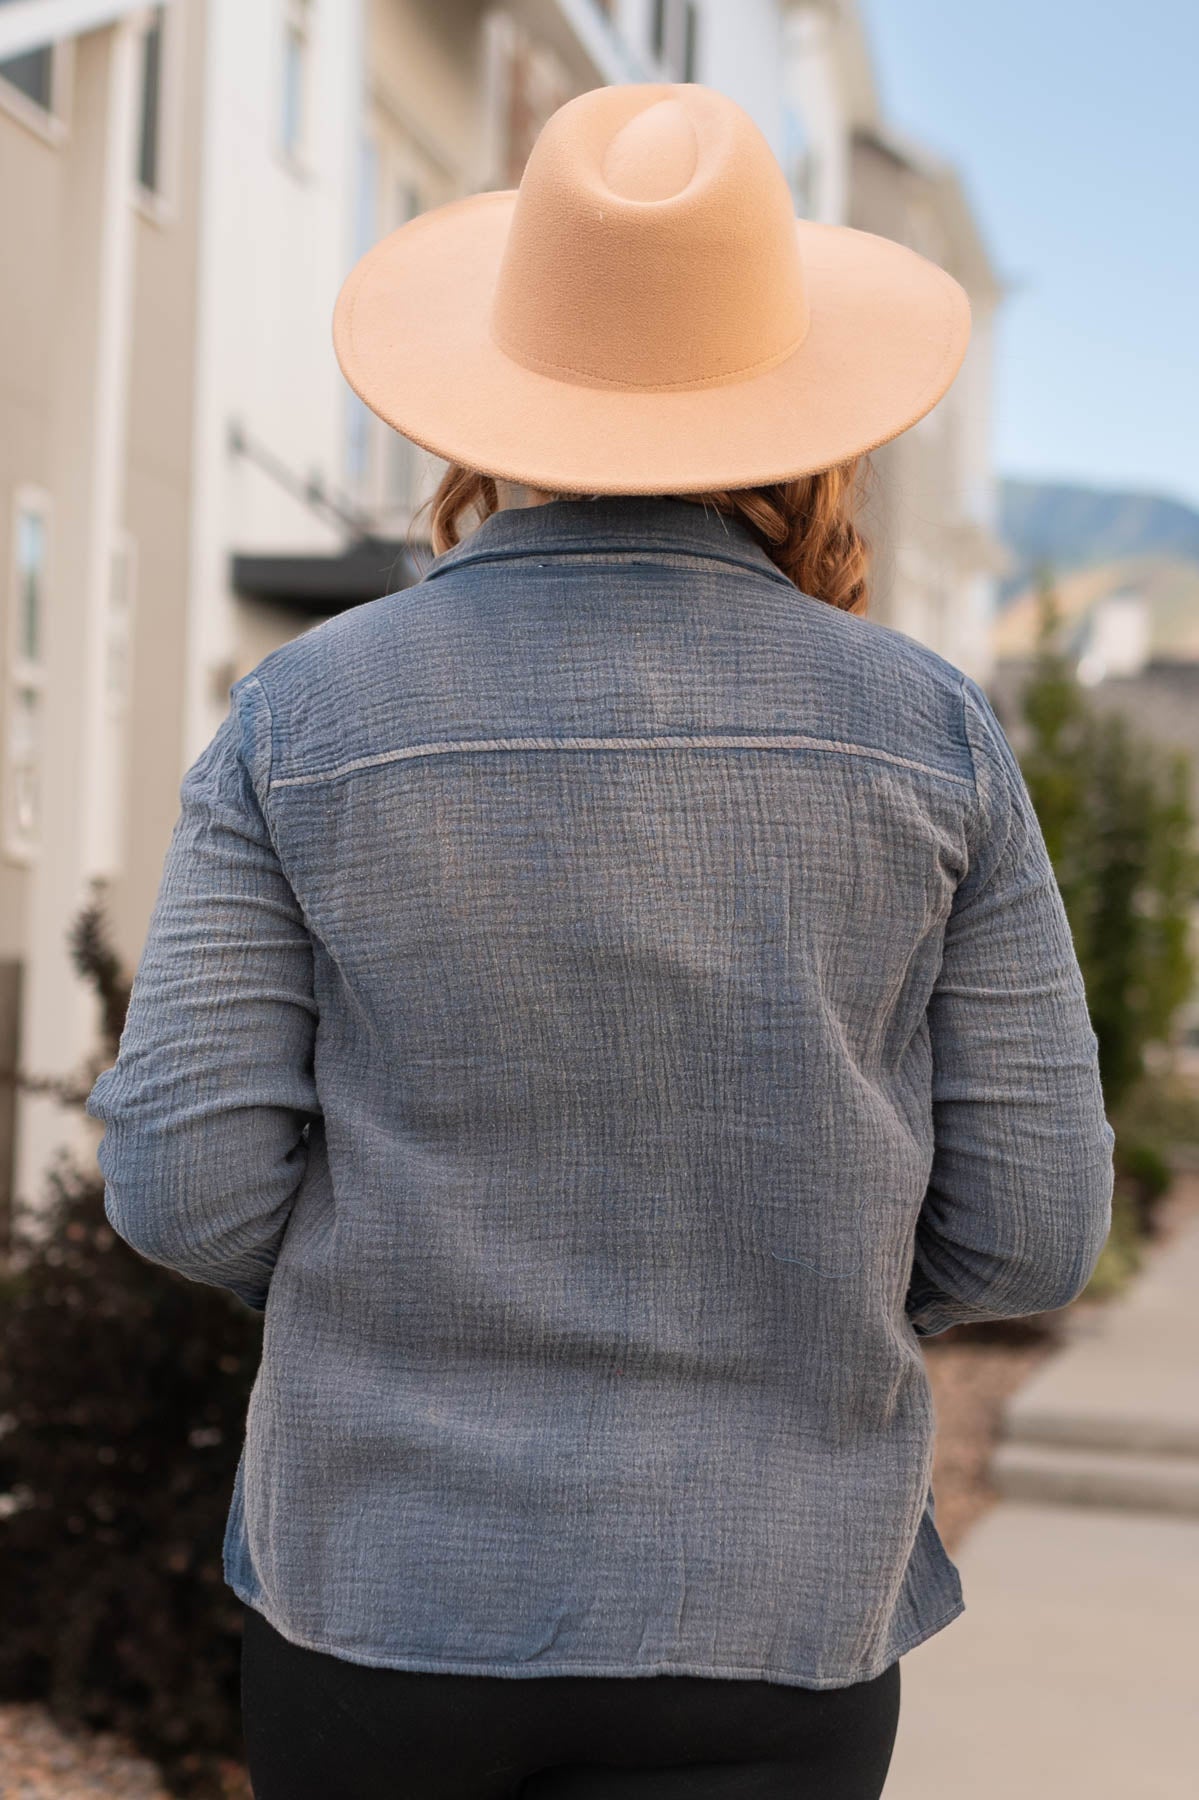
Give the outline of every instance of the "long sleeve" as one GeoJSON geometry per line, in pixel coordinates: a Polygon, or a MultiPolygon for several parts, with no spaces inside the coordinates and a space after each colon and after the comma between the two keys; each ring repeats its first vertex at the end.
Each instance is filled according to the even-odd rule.
{"type": "Polygon", "coordinates": [[[269,701],[257,677],[246,676],[232,688],[228,716],[182,780],[180,805],[114,1065],[99,1076],[85,1110],[106,1126],[97,1157],[105,1182],[105,1213],[116,1232],[142,1256],[200,1282],[227,1287],[257,1311],[264,1309],[270,1276],[306,1162],[308,1121],[321,1114],[312,1070],[316,1021],[312,943],[300,907],[280,864],[266,816],[272,737],[269,701]]]}
{"type": "Polygon", "coordinates": [[[1010,746],[981,688],[964,677],[966,727],[975,764],[977,806],[970,835],[970,866],[955,895],[928,1017],[933,1059],[934,1154],[927,1194],[919,1217],[907,1313],[918,1335],[936,1335],[957,1323],[1027,1315],[1067,1304],[1086,1286],[1110,1229],[1114,1132],[1105,1117],[1095,1039],[1068,920],[1032,801],[1010,746]]]}

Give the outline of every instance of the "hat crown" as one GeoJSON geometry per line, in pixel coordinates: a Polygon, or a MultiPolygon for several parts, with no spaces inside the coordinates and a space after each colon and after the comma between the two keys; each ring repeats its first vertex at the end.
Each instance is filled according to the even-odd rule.
{"type": "Polygon", "coordinates": [[[773,367],[800,346],[809,326],[809,311],[791,193],[776,158],[752,118],[728,97],[702,85],[647,83],[592,89],[564,105],[546,122],[530,153],[517,194],[490,307],[489,328],[496,346],[525,368],[566,382],[651,390],[714,385],[773,367]]]}

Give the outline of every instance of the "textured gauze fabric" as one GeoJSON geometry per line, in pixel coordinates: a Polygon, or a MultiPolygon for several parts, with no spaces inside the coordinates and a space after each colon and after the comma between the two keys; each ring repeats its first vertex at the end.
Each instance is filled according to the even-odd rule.
{"type": "Polygon", "coordinates": [[[935,1418],[919,1340],[959,1322],[1029,1314],[1065,1304],[1085,1286],[1110,1226],[1113,1144],[1072,936],[1025,782],[977,682],[914,639],[800,593],[742,523],[673,496],[600,496],[499,512],[432,563],[416,585],[311,628],[233,684],[228,714],[188,773],[116,1060],[91,1090],[108,1221],[139,1254],[266,1312],[223,1551],[227,1583],[293,1642],[374,1666],[521,1676],[688,1673],[834,1688],[870,1678],[963,1611],[962,1585],[936,1531],[930,1481],[935,1418]]]}

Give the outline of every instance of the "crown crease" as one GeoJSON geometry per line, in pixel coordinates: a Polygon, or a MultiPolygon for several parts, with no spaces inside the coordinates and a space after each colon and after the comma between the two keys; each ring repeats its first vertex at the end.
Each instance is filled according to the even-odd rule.
{"type": "Polygon", "coordinates": [[[676,98],[657,101],[624,125],[609,142],[603,158],[602,173],[612,193],[629,200],[652,201],[673,198],[690,185],[698,160],[698,146],[694,126],[684,106],[676,98]]]}

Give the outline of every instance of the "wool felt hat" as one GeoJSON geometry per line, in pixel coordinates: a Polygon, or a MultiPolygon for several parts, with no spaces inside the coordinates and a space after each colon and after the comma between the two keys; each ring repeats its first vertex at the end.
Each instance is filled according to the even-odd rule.
{"type": "Polygon", "coordinates": [[[972,324],[967,294],[944,269],[893,239],[796,217],[785,174],[753,119],[727,96],[702,84],[634,83],[592,89],[566,102],[544,123],[516,189],[480,192],[429,210],[381,239],[352,269],[337,300],[332,328],[336,355],[349,385],[389,426],[436,455],[518,484],[567,493],[689,493],[783,481],[834,465],[895,438],[929,412],[951,384],[964,358],[972,324]]]}

